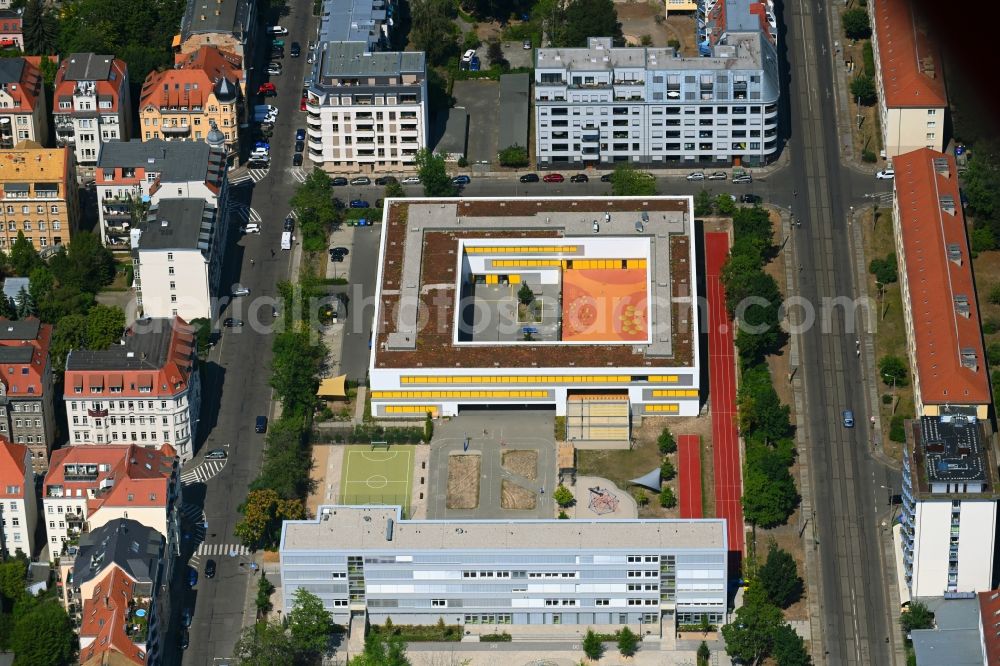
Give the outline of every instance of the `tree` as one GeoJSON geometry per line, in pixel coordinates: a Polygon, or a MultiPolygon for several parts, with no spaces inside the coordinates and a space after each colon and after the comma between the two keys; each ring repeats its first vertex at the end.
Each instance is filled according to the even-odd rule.
{"type": "Polygon", "coordinates": [[[71,350],[85,348],[86,344],[87,319],[85,315],[79,314],[72,314],[58,320],[54,326],[50,348],[50,355],[54,372],[64,372],[66,357],[71,350]]]}
{"type": "Polygon", "coordinates": [[[782,608],[786,608],[799,599],[803,590],[803,581],[798,575],[796,562],[788,552],[780,548],[772,541],[769,546],[766,560],[757,572],[757,579],[770,602],[782,608]]]}
{"type": "Polygon", "coordinates": [[[880,358],[878,365],[882,381],[887,385],[905,386],[907,384],[908,372],[908,365],[906,360],[902,358],[892,355],[880,358]]]}
{"type": "Polygon", "coordinates": [[[349,666],[411,666],[405,655],[405,644],[398,635],[392,635],[385,637],[379,634],[369,633],[365,640],[363,653],[355,657],[349,661],[349,666]]]}
{"type": "Polygon", "coordinates": [[[553,492],[553,498],[561,508],[569,507],[571,505],[576,501],[572,492],[561,483],[553,492]]]}
{"type": "Polygon", "coordinates": [[[799,498],[794,481],[787,468],[778,463],[767,467],[759,463],[753,465],[748,461],[744,476],[744,492],[742,502],[746,519],[753,524],[765,528],[771,528],[785,523],[798,504],[799,498]]]}
{"type": "Polygon", "coordinates": [[[12,320],[17,318],[18,315],[16,305],[14,301],[4,295],[0,295],[0,318],[12,320]]]}
{"type": "Polygon", "coordinates": [[[672,434],[668,428],[664,427],[659,436],[657,441],[659,450],[661,454],[668,454],[676,452],[677,448],[676,442],[672,434]]]}
{"type": "Polygon", "coordinates": [[[16,297],[16,308],[17,318],[23,319],[37,315],[37,307],[34,299],[25,287],[22,286],[19,291],[16,297]]]}
{"type": "Polygon", "coordinates": [[[326,346],[311,340],[311,334],[304,328],[279,332],[274,339],[273,348],[271,385],[280,399],[285,410],[297,413],[302,413],[311,409],[316,403],[316,391],[319,385],[318,374],[327,354],[326,346]]]}
{"type": "Polygon", "coordinates": [[[429,444],[433,437],[434,427],[432,414],[431,412],[427,412],[424,424],[424,441],[429,444]]]}
{"type": "Polygon", "coordinates": [[[114,280],[116,267],[113,255],[101,242],[98,236],[88,231],[80,231],[75,234],[69,249],[61,249],[54,254],[49,261],[49,266],[53,276],[60,286],[94,294],[114,280]]]}
{"type": "Polygon", "coordinates": [[[676,470],[674,464],[668,459],[663,459],[661,466],[661,479],[668,481],[673,479],[676,475],[676,470]]]}
{"type": "Polygon", "coordinates": [[[208,352],[212,336],[212,328],[211,321],[206,318],[195,318],[188,323],[194,330],[197,351],[200,355],[208,352]]]}
{"type": "Polygon", "coordinates": [[[639,637],[626,626],[617,633],[617,646],[619,651],[623,657],[629,657],[634,656],[638,649],[639,637]]]}
{"type": "Polygon", "coordinates": [[[455,195],[455,187],[446,170],[444,157],[433,153],[426,149],[419,149],[413,159],[418,169],[418,174],[424,189],[424,196],[429,197],[449,197],[455,195]]]}
{"type": "Polygon", "coordinates": [[[59,27],[56,19],[52,12],[46,8],[42,0],[28,0],[24,8],[22,23],[22,30],[25,54],[34,55],[46,55],[58,52],[58,45],[59,27]]]}
{"type": "Polygon", "coordinates": [[[621,23],[617,19],[617,14],[612,0],[571,0],[558,16],[558,24],[553,26],[553,46],[566,47],[585,47],[590,36],[611,36],[614,46],[625,46],[621,23]]]}
{"type": "Polygon", "coordinates": [[[630,493],[633,498],[639,507],[645,507],[649,502],[649,497],[644,488],[637,486],[631,487],[630,493]]]}
{"type": "Polygon", "coordinates": [[[847,10],[843,13],[841,19],[845,34],[849,38],[854,40],[865,39],[871,36],[871,31],[868,13],[864,8],[855,8],[847,10]]]}
{"type": "Polygon", "coordinates": [[[677,499],[672,487],[664,485],[661,489],[659,496],[659,502],[662,508],[674,508],[677,504],[677,499]]]}
{"type": "Polygon", "coordinates": [[[812,662],[804,641],[789,624],[784,623],[777,628],[773,637],[772,655],[778,666],[811,666],[812,662]]]}
{"type": "Polygon", "coordinates": [[[719,214],[728,216],[733,214],[737,208],[735,199],[731,194],[724,193],[717,196],[714,202],[714,206],[719,214]]]}
{"type": "Polygon", "coordinates": [[[17,237],[11,247],[8,260],[11,269],[15,275],[22,276],[29,276],[34,268],[42,265],[42,261],[34,247],[31,243],[24,235],[23,231],[19,231],[17,237]]]}
{"type": "Polygon", "coordinates": [[[604,647],[600,638],[593,630],[588,628],[582,643],[583,651],[587,658],[594,660],[600,659],[604,651],[604,647]]]}
{"type": "Polygon", "coordinates": [[[86,341],[87,348],[93,350],[106,349],[120,341],[125,329],[125,314],[121,307],[98,304],[91,308],[87,314],[86,341]]]}
{"type": "Polygon", "coordinates": [[[10,646],[15,654],[14,666],[60,666],[70,663],[76,650],[77,643],[72,624],[66,612],[58,602],[51,598],[42,601],[26,594],[16,606],[14,611],[15,623],[10,639],[10,646]]]}
{"type": "Polygon", "coordinates": [[[877,90],[875,82],[873,78],[864,73],[855,76],[850,83],[850,89],[852,97],[864,106],[872,106],[877,100],[877,90]]]}
{"type": "Polygon", "coordinates": [[[968,161],[967,168],[963,177],[963,191],[969,201],[967,207],[975,221],[975,229],[989,229],[994,239],[1000,238],[1000,142],[991,137],[982,140],[976,144],[974,151],[968,161]]]}
{"type": "Polygon", "coordinates": [[[334,626],[331,617],[324,607],[322,600],[304,588],[296,588],[293,598],[293,608],[286,614],[291,637],[292,649],[305,661],[311,661],[316,659],[327,649],[329,638],[334,626]]]}
{"type": "Polygon", "coordinates": [[[251,550],[274,545],[277,541],[282,520],[299,520],[306,516],[301,500],[295,499],[281,499],[273,489],[254,489],[249,492],[246,500],[241,508],[244,518],[234,527],[234,535],[251,550]]]}
{"type": "Polygon", "coordinates": [[[617,166],[611,176],[612,196],[656,196],[656,184],[655,177],[647,172],[638,170],[626,163],[617,166]]]}
{"type": "Polygon", "coordinates": [[[521,146],[515,144],[502,150],[498,154],[498,158],[501,166],[516,168],[529,165],[529,159],[527,149],[521,146]]]}
{"type": "Polygon", "coordinates": [[[970,241],[973,252],[979,253],[997,249],[996,237],[991,229],[987,227],[980,227],[972,230],[970,234],[970,241]]]}
{"type": "Polygon", "coordinates": [[[500,67],[510,66],[504,56],[501,44],[498,39],[494,38],[489,41],[487,51],[487,58],[491,66],[500,67]]]}
{"type": "Polygon", "coordinates": [[[703,189],[694,196],[694,214],[697,216],[710,216],[713,212],[713,202],[710,191],[703,189]]]}
{"type": "Polygon", "coordinates": [[[234,649],[234,658],[240,666],[292,666],[297,663],[295,654],[290,640],[281,624],[261,621],[243,629],[234,649]]]}
{"type": "Polygon", "coordinates": [[[891,253],[884,259],[873,259],[870,263],[869,268],[869,272],[873,274],[879,284],[884,285],[897,282],[898,278],[898,267],[895,253],[891,253]]]}
{"type": "Polygon", "coordinates": [[[934,627],[934,615],[924,603],[919,601],[912,601],[905,611],[901,613],[900,622],[904,633],[908,634],[914,630],[926,629],[930,629],[934,627]]]}
{"type": "Polygon", "coordinates": [[[314,169],[297,189],[291,200],[292,207],[295,212],[304,249],[311,252],[321,251],[326,247],[327,233],[339,219],[339,214],[333,202],[332,191],[332,180],[328,174],[320,169],[314,169]]]}
{"type": "Polygon", "coordinates": [[[732,623],[724,626],[722,632],[726,645],[726,651],[731,657],[748,664],[757,664],[769,655],[772,649],[775,632],[783,623],[781,610],[767,601],[765,593],[761,587],[753,585],[746,589],[743,606],[736,610],[732,623]]]}
{"type": "Polygon", "coordinates": [[[25,585],[27,578],[27,562],[19,558],[12,558],[0,563],[0,610],[4,607],[12,607],[15,602],[25,595],[25,585]]]}
{"type": "Polygon", "coordinates": [[[386,199],[391,198],[398,198],[405,197],[406,195],[404,188],[398,181],[392,181],[387,184],[385,188],[384,196],[386,199]]]}
{"type": "Polygon", "coordinates": [[[424,51],[429,65],[443,65],[457,52],[457,43],[458,29],[453,20],[455,16],[455,4],[448,0],[413,0],[410,4],[411,25],[410,34],[410,42],[417,50],[424,51]]]}
{"type": "Polygon", "coordinates": [[[535,299],[535,295],[527,283],[522,283],[521,287],[518,291],[517,295],[519,302],[524,305],[528,305],[535,299]]]}
{"type": "Polygon", "coordinates": [[[273,605],[270,599],[275,590],[275,586],[267,579],[266,572],[262,571],[258,584],[255,602],[258,617],[265,615],[270,611],[273,605]]]}
{"type": "Polygon", "coordinates": [[[706,641],[702,641],[697,651],[696,656],[698,660],[698,666],[708,666],[711,653],[706,641]]]}

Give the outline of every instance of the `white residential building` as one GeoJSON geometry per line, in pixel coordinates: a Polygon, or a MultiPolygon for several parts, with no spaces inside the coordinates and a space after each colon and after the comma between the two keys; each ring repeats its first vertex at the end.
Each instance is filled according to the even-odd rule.
{"type": "Polygon", "coordinates": [[[163,199],[199,198],[216,207],[226,208],[228,204],[227,162],[224,151],[215,149],[203,141],[165,141],[158,138],[146,141],[110,142],[103,146],[95,172],[101,237],[107,245],[121,249],[129,248],[129,230],[135,223],[135,215],[163,199]]]}
{"type": "Polygon", "coordinates": [[[427,146],[427,88],[425,58],[423,52],[369,52],[361,42],[328,42],[320,45],[313,83],[308,92],[307,121],[308,158],[328,171],[345,172],[398,170],[412,167],[416,151],[427,146]]]}
{"type": "Polygon", "coordinates": [[[907,440],[903,459],[902,490],[903,511],[895,532],[902,563],[903,589],[911,598],[986,591],[992,589],[997,519],[997,503],[1000,496],[997,470],[980,423],[972,409],[956,409],[938,416],[925,416],[907,423],[907,440]]]}
{"type": "Polygon", "coordinates": [[[228,211],[202,199],[181,198],[161,200],[150,208],[144,224],[130,231],[137,302],[145,315],[153,317],[181,317],[187,321],[214,316],[213,298],[222,295],[221,277],[228,227],[228,211]]]}
{"type": "Polygon", "coordinates": [[[286,608],[290,607],[297,589],[303,588],[319,596],[335,622],[347,625],[352,617],[365,613],[372,624],[384,624],[388,618],[398,624],[459,624],[469,633],[495,633],[505,625],[549,625],[554,632],[581,633],[590,626],[612,629],[630,624],[637,633],[673,631],[673,623],[698,623],[704,614],[713,625],[726,620],[727,561],[725,520],[717,519],[671,520],[403,520],[398,506],[321,506],[315,519],[284,522],[280,546],[282,587],[286,608]]]}
{"type": "Polygon", "coordinates": [[[0,437],[0,559],[15,555],[19,551],[31,558],[34,554],[34,538],[37,521],[37,506],[31,453],[27,446],[12,443],[0,437]]]}
{"type": "Polygon", "coordinates": [[[673,48],[616,48],[609,37],[590,37],[587,48],[539,48],[535,54],[535,146],[539,166],[552,168],[613,167],[616,162],[627,162],[663,167],[702,163],[761,165],[776,157],[778,146],[778,108],[780,85],[776,51],[767,31],[764,15],[729,6],[751,3],[727,2],[727,33],[701,57],[678,57],[673,48]]]}
{"type": "Polygon", "coordinates": [[[106,350],[74,350],[67,356],[64,380],[64,397],[70,445],[132,444],[157,447],[170,443],[182,463],[190,460],[193,453],[200,407],[201,390],[193,330],[180,318],[140,320],[127,333],[123,344],[106,350]]]}
{"type": "Polygon", "coordinates": [[[91,177],[103,143],[110,141],[128,141],[131,135],[131,109],[128,68],[124,61],[113,56],[88,53],[71,54],[62,62],[56,75],[53,97],[53,118],[58,146],[68,145],[74,150],[79,176],[87,179],[91,177]]]}

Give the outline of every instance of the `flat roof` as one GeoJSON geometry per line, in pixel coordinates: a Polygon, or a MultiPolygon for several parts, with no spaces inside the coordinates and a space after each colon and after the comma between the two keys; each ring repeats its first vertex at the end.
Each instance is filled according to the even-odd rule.
{"type": "Polygon", "coordinates": [[[253,0],[189,0],[184,14],[182,18],[182,33],[186,36],[191,34],[210,33],[232,34],[239,36],[249,28],[248,23],[253,0]]]}
{"type": "Polygon", "coordinates": [[[421,74],[425,72],[424,52],[397,52],[369,51],[365,42],[330,42],[323,45],[321,54],[322,64],[320,69],[322,77],[371,77],[398,76],[402,74],[421,74]]]}
{"type": "Polygon", "coordinates": [[[979,604],[974,594],[970,598],[952,599],[937,597],[920,599],[934,615],[935,629],[915,630],[911,633],[918,666],[939,666],[944,663],[953,666],[980,666],[984,664],[979,629],[979,604]]]}
{"type": "Polygon", "coordinates": [[[962,414],[952,414],[943,416],[925,416],[908,422],[907,455],[911,457],[910,473],[915,493],[919,497],[941,498],[952,497],[968,501],[997,499],[1000,495],[1000,484],[996,467],[991,461],[992,455],[983,429],[984,425],[972,415],[962,414]],[[957,493],[933,492],[932,483],[940,488],[944,484],[952,484],[953,488],[961,484],[972,484],[983,488],[982,492],[957,493]]]}
{"type": "Polygon", "coordinates": [[[339,506],[320,506],[315,519],[283,522],[281,551],[334,551],[501,550],[574,550],[590,552],[596,549],[621,550],[629,548],[659,549],[726,550],[725,520],[719,519],[679,520],[675,519],[587,520],[532,519],[518,520],[402,520],[400,506],[339,506]]]}
{"type": "Polygon", "coordinates": [[[319,43],[330,41],[337,42],[378,42],[384,35],[384,25],[388,16],[389,4],[386,0],[325,0],[319,30],[319,43]]]}
{"type": "MultiPolygon", "coordinates": [[[[691,367],[697,363],[697,318],[690,314],[696,285],[691,223],[693,202],[690,196],[639,197],[394,199],[386,202],[377,286],[372,369],[415,368],[566,368],[691,367]],[[538,255],[533,243],[549,254],[562,252],[565,259],[631,259],[634,255],[604,256],[585,248],[595,245],[597,238],[612,248],[603,254],[615,254],[615,248],[641,241],[649,251],[650,307],[648,321],[641,322],[651,331],[641,343],[629,341],[568,344],[564,335],[560,342],[534,345],[530,342],[500,344],[456,342],[456,315],[462,270],[457,262],[468,244],[504,246],[504,257],[525,260],[538,255]],[[592,229],[596,221],[600,230],[596,235],[592,229]]],[[[510,273],[532,272],[530,268],[511,268],[510,273]]]]}
{"type": "Polygon", "coordinates": [[[902,246],[900,269],[905,275],[905,288],[909,298],[904,298],[911,322],[920,403],[924,404],[953,405],[990,404],[992,400],[989,374],[982,339],[981,325],[955,160],[952,156],[923,148],[894,157],[894,192],[899,218],[897,222],[902,246]]]}
{"type": "Polygon", "coordinates": [[[148,211],[146,222],[141,228],[139,243],[139,250],[191,249],[209,250],[217,210],[199,198],[185,198],[183,199],[162,199],[148,211]]]}
{"type": "Polygon", "coordinates": [[[948,102],[944,80],[943,62],[935,41],[931,36],[926,21],[919,13],[919,4],[906,0],[872,0],[869,11],[873,24],[885,101],[887,107],[946,107],[948,102]]]}

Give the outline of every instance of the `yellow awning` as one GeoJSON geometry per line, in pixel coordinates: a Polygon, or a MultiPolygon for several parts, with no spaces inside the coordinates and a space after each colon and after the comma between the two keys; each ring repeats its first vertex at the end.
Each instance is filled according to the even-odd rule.
{"type": "Polygon", "coordinates": [[[321,383],[317,391],[317,396],[324,397],[346,397],[346,375],[341,375],[337,377],[324,379],[321,383]]]}
{"type": "Polygon", "coordinates": [[[172,44],[172,48],[176,49],[180,47],[181,45],[181,36],[182,35],[178,34],[173,37],[172,44]]]}

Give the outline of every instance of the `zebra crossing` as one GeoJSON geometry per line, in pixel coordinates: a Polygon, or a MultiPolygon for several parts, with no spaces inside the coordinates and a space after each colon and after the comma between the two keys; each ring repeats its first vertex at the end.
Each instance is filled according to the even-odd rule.
{"type": "Polygon", "coordinates": [[[255,183],[259,182],[265,178],[268,175],[269,171],[268,169],[250,169],[248,172],[251,180],[255,183]]]}
{"type": "Polygon", "coordinates": [[[196,466],[181,473],[181,481],[182,485],[188,485],[207,482],[221,471],[225,466],[228,461],[228,458],[220,460],[206,460],[196,466]]]}
{"type": "Polygon", "coordinates": [[[296,167],[291,170],[291,174],[295,180],[296,180],[300,183],[304,183],[308,177],[308,174],[301,168],[296,167]]]}
{"type": "Polygon", "coordinates": [[[245,556],[250,554],[250,549],[241,544],[235,543],[201,543],[194,555],[201,557],[224,556],[232,557],[245,556]]]}

